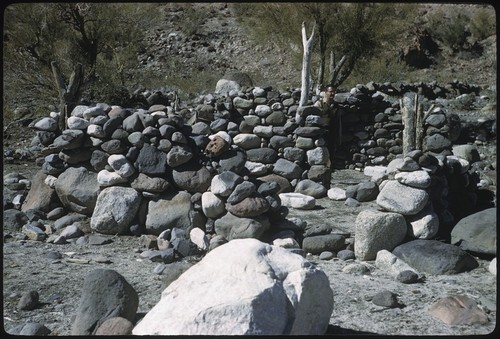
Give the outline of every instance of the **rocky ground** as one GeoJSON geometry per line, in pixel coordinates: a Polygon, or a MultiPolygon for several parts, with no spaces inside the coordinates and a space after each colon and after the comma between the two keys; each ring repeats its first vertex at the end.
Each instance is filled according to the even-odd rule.
{"type": "MultiPolygon", "coordinates": [[[[496,326],[496,313],[497,279],[488,270],[489,261],[478,258],[480,266],[472,271],[454,275],[428,276],[422,281],[414,284],[404,284],[398,281],[386,271],[377,268],[373,262],[345,261],[338,259],[322,260],[316,255],[309,255],[308,259],[322,269],[328,275],[334,295],[334,309],[327,334],[427,335],[481,335],[493,332],[496,326]],[[484,325],[462,326],[450,326],[431,316],[428,312],[430,306],[439,299],[456,294],[469,296],[487,313],[489,321],[484,325]],[[397,295],[400,306],[393,308],[377,306],[372,301],[372,296],[383,290],[387,290],[397,295]],[[357,263],[368,267],[369,273],[346,272],[344,267],[357,263]]],[[[140,253],[146,249],[139,238],[132,236],[99,236],[111,241],[101,245],[55,244],[24,240],[17,234],[4,234],[3,255],[3,285],[4,327],[8,331],[25,322],[36,322],[44,325],[52,331],[50,335],[70,335],[71,325],[79,303],[83,281],[87,273],[97,268],[108,268],[119,272],[135,289],[139,296],[138,318],[149,311],[158,301],[167,281],[171,281],[179,268],[178,264],[172,264],[161,274],[153,273],[158,263],[140,257],[140,253]],[[21,295],[30,290],[37,290],[41,304],[32,311],[18,310],[21,295]]],[[[353,235],[356,216],[365,208],[375,207],[375,202],[362,202],[359,207],[348,207],[341,201],[324,198],[318,199],[316,209],[311,211],[291,210],[289,216],[298,216],[312,225],[325,224],[341,233],[353,235]]],[[[332,173],[332,184],[342,188],[369,179],[363,173],[351,170],[339,170],[332,173]]],[[[8,166],[4,171],[14,170],[29,176],[37,171],[30,163],[8,166]]],[[[200,257],[191,257],[183,260],[194,264],[200,257]]]]}
{"type": "MultiPolygon", "coordinates": [[[[496,325],[497,277],[488,271],[489,260],[477,258],[480,266],[471,271],[454,275],[428,276],[416,284],[402,284],[385,271],[377,268],[373,262],[345,261],[338,259],[322,260],[316,255],[309,255],[308,259],[322,269],[328,275],[334,295],[334,307],[327,334],[426,335],[484,335],[494,332],[496,325]],[[449,295],[465,295],[473,299],[487,315],[489,321],[485,324],[469,326],[450,326],[431,316],[428,311],[432,303],[449,295]],[[377,306],[372,301],[373,296],[383,290],[387,290],[397,295],[400,306],[393,308],[377,306]],[[353,264],[362,264],[369,268],[369,273],[346,272],[343,268],[353,264]]],[[[65,336],[70,334],[73,320],[78,306],[84,279],[87,273],[97,268],[106,268],[116,270],[134,287],[139,296],[138,318],[146,313],[157,303],[166,284],[176,276],[180,265],[173,264],[161,274],[154,273],[158,263],[140,257],[140,253],[145,250],[140,238],[132,236],[98,236],[110,241],[100,245],[80,245],[76,243],[57,244],[25,240],[22,234],[5,233],[2,250],[3,262],[3,325],[7,333],[25,322],[36,322],[44,325],[51,330],[50,335],[65,336]],[[39,292],[40,306],[28,311],[17,309],[22,294],[33,290],[39,292]]],[[[227,28],[233,27],[234,21],[227,8],[221,4],[217,16],[208,16],[205,24],[201,26],[199,47],[193,48],[191,62],[199,55],[210,56],[208,61],[219,68],[252,72],[246,65],[255,65],[256,60],[249,60],[236,67],[227,61],[247,58],[258,55],[279,55],[265,50],[250,51],[251,43],[241,37],[241,30],[232,31],[238,39],[225,40],[227,45],[222,48],[216,35],[210,35],[210,27],[227,28]],[[229,59],[219,53],[231,50],[233,54],[229,59]],[[203,45],[205,39],[212,39],[215,43],[203,45]],[[211,45],[215,50],[206,54],[211,45]]],[[[310,211],[290,209],[289,217],[298,216],[310,225],[324,224],[343,234],[354,235],[355,219],[361,210],[375,206],[375,202],[363,202],[357,207],[347,207],[344,202],[323,198],[316,201],[317,208],[310,211]]],[[[33,136],[19,120],[4,131],[3,140],[4,148],[21,148],[29,145],[33,136]]],[[[343,188],[369,179],[360,172],[351,170],[337,170],[332,174],[331,185],[343,188]]],[[[3,174],[20,173],[30,180],[39,169],[32,160],[19,160],[13,163],[3,163],[3,174]]],[[[462,61],[449,64],[453,71],[449,79],[469,77],[477,68],[478,60],[462,61]]],[[[486,113],[478,111],[459,112],[462,120],[475,121],[492,118],[496,113],[496,108],[486,113]]],[[[492,163],[496,164],[496,143],[477,145],[480,154],[492,163]]],[[[486,73],[481,67],[479,84],[494,85],[496,94],[496,75],[493,69],[486,73]]],[[[299,75],[297,70],[285,70],[282,79],[277,79],[278,83],[296,81],[299,75]]],[[[266,66],[267,59],[259,58],[259,67],[270,71],[270,77],[275,68],[266,66]]],[[[496,170],[487,173],[496,185],[496,170]]],[[[184,262],[195,263],[200,257],[190,257],[184,262]]],[[[216,83],[207,82],[208,91],[212,90],[216,83]]],[[[182,15],[173,9],[169,15],[182,15]]],[[[173,32],[166,28],[166,36],[173,32]]],[[[424,70],[429,75],[434,70],[424,70]]],[[[156,61],[148,61],[153,67],[156,61]]],[[[151,53],[158,56],[153,48],[151,53]]]]}

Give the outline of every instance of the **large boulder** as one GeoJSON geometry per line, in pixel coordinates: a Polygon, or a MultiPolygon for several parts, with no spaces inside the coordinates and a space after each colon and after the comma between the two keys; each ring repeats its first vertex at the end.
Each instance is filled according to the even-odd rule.
{"type": "Polygon", "coordinates": [[[390,251],[404,240],[407,232],[407,224],[405,219],[401,214],[388,212],[382,212],[375,210],[363,210],[357,216],[355,224],[355,255],[358,260],[375,260],[378,251],[382,250],[386,250],[390,251]]]}
{"type": "Polygon", "coordinates": [[[400,245],[395,248],[392,253],[418,271],[432,275],[451,274],[456,274],[471,270],[475,268],[479,265],[475,258],[457,246],[445,243],[435,240],[428,240],[418,239],[400,245]]]}
{"type": "Polygon", "coordinates": [[[477,253],[495,256],[496,254],[497,230],[497,218],[496,216],[497,210],[496,206],[470,215],[460,220],[454,227],[451,233],[451,242],[458,245],[464,250],[477,253]]]}
{"type": "Polygon", "coordinates": [[[148,211],[145,224],[147,232],[151,234],[158,235],[166,229],[171,229],[175,227],[189,231],[192,227],[192,223],[190,217],[190,213],[193,209],[191,201],[191,195],[187,192],[181,191],[179,192],[168,192],[163,194],[159,197],[150,201],[148,205],[148,211]]]}
{"type": "Polygon", "coordinates": [[[197,264],[190,268],[164,290],[160,300],[133,329],[133,335],[307,335],[324,334],[328,326],[333,307],[333,295],[328,278],[325,273],[300,256],[280,247],[269,245],[254,239],[240,239],[231,241],[212,250],[197,264]],[[206,293],[209,286],[210,293],[206,293]]]}
{"type": "Polygon", "coordinates": [[[107,269],[96,269],[87,274],[84,280],[81,297],[73,324],[71,334],[81,336],[94,335],[102,323],[109,319],[116,317],[121,317],[133,322],[135,317],[138,306],[138,294],[130,284],[120,274],[113,270],[107,269]]]}
{"type": "Polygon", "coordinates": [[[114,186],[116,187],[109,187],[102,190],[97,199],[97,203],[92,215],[90,223],[92,230],[105,234],[121,234],[126,233],[130,225],[138,210],[141,200],[141,195],[134,188],[114,186]]]}
{"type": "Polygon", "coordinates": [[[91,216],[95,207],[95,206],[99,192],[99,186],[96,173],[89,171],[83,167],[71,167],[59,175],[55,183],[55,190],[61,202],[67,210],[91,216]]]}
{"type": "Polygon", "coordinates": [[[419,212],[424,208],[428,201],[429,197],[428,193],[423,189],[413,187],[402,184],[396,180],[388,180],[382,188],[376,199],[377,204],[381,207],[390,212],[399,213],[403,215],[413,215],[419,212]]]}
{"type": "Polygon", "coordinates": [[[51,203],[57,201],[57,195],[55,189],[50,187],[45,182],[46,177],[47,179],[47,174],[40,170],[35,175],[32,180],[31,187],[22,206],[21,210],[25,212],[31,209],[38,209],[45,212],[49,212],[51,207],[51,203]]]}

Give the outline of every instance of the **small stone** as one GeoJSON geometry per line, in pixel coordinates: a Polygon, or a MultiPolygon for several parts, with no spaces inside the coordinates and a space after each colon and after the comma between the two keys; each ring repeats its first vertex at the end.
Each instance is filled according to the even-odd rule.
{"type": "Polygon", "coordinates": [[[396,294],[391,292],[387,290],[384,290],[374,295],[372,299],[372,302],[376,305],[384,307],[394,308],[399,306],[399,305],[396,294]]]}
{"type": "Polygon", "coordinates": [[[39,295],[37,291],[26,291],[21,297],[18,303],[17,308],[20,310],[32,310],[38,307],[40,303],[39,302],[39,295]]]}
{"type": "Polygon", "coordinates": [[[417,275],[414,271],[408,270],[404,270],[399,273],[396,278],[399,282],[407,284],[412,284],[418,282],[419,280],[418,273],[417,275]]]}
{"type": "Polygon", "coordinates": [[[343,250],[342,250],[337,253],[337,257],[340,259],[345,261],[346,260],[355,259],[355,255],[354,251],[346,249],[345,249],[343,250]]]}
{"type": "Polygon", "coordinates": [[[335,257],[335,254],[332,252],[328,251],[324,251],[320,253],[319,258],[321,260],[329,260],[335,257]]]}
{"type": "Polygon", "coordinates": [[[114,317],[105,320],[97,329],[95,334],[96,336],[115,335],[132,335],[132,330],[134,326],[129,320],[122,317],[114,317]]]}

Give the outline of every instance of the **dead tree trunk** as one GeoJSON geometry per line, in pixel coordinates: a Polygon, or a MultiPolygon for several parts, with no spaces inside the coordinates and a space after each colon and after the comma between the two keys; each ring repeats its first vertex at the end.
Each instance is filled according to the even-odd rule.
{"type": "Polygon", "coordinates": [[[337,86],[336,82],[341,69],[343,66],[346,60],[346,56],[344,55],[340,60],[336,66],[335,63],[335,56],[333,52],[333,50],[330,55],[330,64],[329,66],[330,70],[330,74],[329,85],[336,86],[337,86]]]}
{"type": "Polygon", "coordinates": [[[309,96],[310,78],[310,73],[311,55],[313,43],[313,40],[316,24],[315,22],[311,34],[309,38],[307,38],[305,24],[303,21],[302,26],[302,32],[303,54],[303,58],[301,78],[301,95],[299,103],[299,107],[296,114],[296,119],[297,123],[300,120],[301,108],[306,105],[309,96]]]}
{"type": "Polygon", "coordinates": [[[416,149],[423,150],[423,142],[425,134],[425,120],[433,110],[436,104],[431,105],[428,111],[424,113],[422,102],[419,102],[419,95],[413,92],[411,93],[407,93],[400,102],[403,123],[404,127],[403,134],[403,154],[404,156],[409,152],[416,149]]]}
{"type": "Polygon", "coordinates": [[[416,149],[416,110],[417,112],[416,105],[418,101],[418,95],[413,92],[409,92],[411,93],[406,93],[400,101],[400,105],[402,113],[402,119],[404,127],[403,132],[403,156],[405,156],[411,151],[416,149]]]}
{"type": "Polygon", "coordinates": [[[56,61],[52,61],[51,64],[53,74],[59,93],[59,109],[60,113],[58,123],[59,128],[61,132],[67,128],[66,123],[68,116],[77,104],[80,98],[81,92],[81,87],[83,83],[83,68],[82,64],[77,64],[72,73],[68,85],[66,86],[64,78],[56,61]]]}

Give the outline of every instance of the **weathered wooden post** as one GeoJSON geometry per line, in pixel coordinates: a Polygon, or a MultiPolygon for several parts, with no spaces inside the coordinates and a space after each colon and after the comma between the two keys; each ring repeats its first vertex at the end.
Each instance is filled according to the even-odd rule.
{"type": "Polygon", "coordinates": [[[316,24],[315,22],[311,34],[309,38],[307,38],[305,24],[303,21],[302,26],[302,32],[303,54],[303,58],[301,78],[301,95],[299,103],[299,107],[296,113],[296,121],[299,122],[301,118],[302,109],[301,108],[306,105],[308,98],[309,94],[310,80],[310,71],[311,55],[313,43],[313,39],[315,31],[316,24]]]}
{"type": "Polygon", "coordinates": [[[417,104],[416,115],[416,132],[415,130],[416,136],[416,149],[422,150],[423,148],[424,128],[424,115],[423,106],[421,103],[417,104]]]}
{"type": "Polygon", "coordinates": [[[433,110],[436,104],[431,105],[428,111],[424,113],[423,106],[419,101],[419,94],[413,92],[409,92],[404,95],[402,100],[400,100],[400,104],[402,115],[402,119],[404,127],[403,134],[403,157],[409,152],[416,149],[423,150],[423,141],[425,134],[425,127],[424,129],[425,120],[433,110]]]}
{"type": "Polygon", "coordinates": [[[416,132],[415,134],[416,126],[416,105],[418,101],[418,94],[413,92],[409,92],[405,93],[402,99],[400,99],[400,104],[402,115],[402,121],[404,126],[403,133],[403,156],[406,156],[408,152],[416,149],[416,132]]]}
{"type": "Polygon", "coordinates": [[[66,121],[68,116],[77,104],[80,98],[81,92],[80,90],[83,83],[83,66],[79,62],[75,67],[71,75],[68,86],[66,86],[64,78],[56,61],[52,61],[51,64],[52,70],[59,93],[59,98],[60,102],[59,107],[60,114],[58,122],[58,125],[61,132],[66,128],[66,121]]]}

